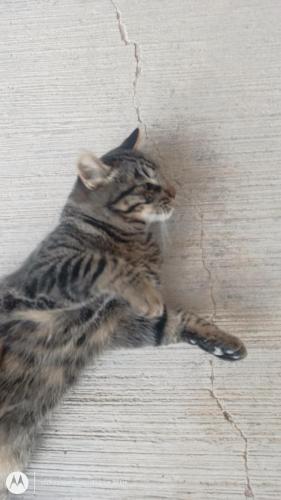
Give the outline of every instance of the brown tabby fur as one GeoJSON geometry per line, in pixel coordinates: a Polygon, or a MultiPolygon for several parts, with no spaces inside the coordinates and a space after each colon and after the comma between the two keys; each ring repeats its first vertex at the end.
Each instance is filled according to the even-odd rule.
{"type": "Polygon", "coordinates": [[[105,349],[186,342],[194,344],[224,359],[235,360],[245,356],[246,350],[240,340],[221,331],[214,325],[187,312],[167,310],[162,298],[160,276],[161,256],[159,248],[150,230],[150,224],[167,218],[171,215],[175,193],[174,189],[161,173],[158,167],[134,148],[140,134],[137,129],[119,148],[110,152],[100,160],[90,154],[84,155],[78,165],[79,176],[63,210],[58,226],[34,251],[17,271],[3,279],[0,284],[1,307],[0,312],[0,470],[3,499],[5,478],[11,471],[23,469],[27,463],[31,448],[43,417],[54,407],[71,385],[75,383],[81,370],[98,353],[105,349]]]}

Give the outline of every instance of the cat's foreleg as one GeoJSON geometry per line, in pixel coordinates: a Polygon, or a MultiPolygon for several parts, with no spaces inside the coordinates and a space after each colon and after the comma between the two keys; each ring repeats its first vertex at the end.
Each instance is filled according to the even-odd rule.
{"type": "Polygon", "coordinates": [[[246,356],[247,352],[243,343],[240,339],[221,330],[213,323],[199,317],[192,313],[187,313],[180,310],[177,312],[170,310],[166,313],[167,317],[165,326],[158,334],[158,345],[162,345],[181,342],[186,342],[192,345],[196,345],[202,349],[222,359],[231,360],[239,360],[246,356]]]}
{"type": "MultiPolygon", "coordinates": [[[[147,345],[167,345],[172,343],[185,342],[198,347],[222,359],[231,360],[238,360],[246,356],[246,348],[240,339],[221,330],[214,324],[191,313],[170,310],[164,307],[164,312],[157,317],[153,317],[137,314],[129,302],[117,296],[106,296],[99,313],[99,328],[96,319],[94,321],[96,332],[89,343],[95,343],[96,347],[139,347],[147,345]]],[[[91,324],[88,329],[91,333],[91,324]]]]}
{"type": "Polygon", "coordinates": [[[192,345],[196,345],[214,355],[227,360],[238,360],[246,356],[246,348],[240,339],[221,330],[213,323],[199,317],[194,314],[181,311],[174,311],[161,306],[161,300],[151,300],[151,307],[147,309],[147,314],[137,315],[141,313],[136,312],[135,303],[132,304],[132,310],[128,309],[126,313],[118,323],[111,342],[132,346],[139,346],[144,344],[155,345],[166,345],[171,343],[186,342],[192,345]]]}
{"type": "MultiPolygon", "coordinates": [[[[246,348],[240,339],[221,330],[214,324],[193,314],[180,311],[175,311],[164,308],[162,315],[155,317],[146,316],[136,313],[130,303],[117,295],[106,295],[101,298],[75,310],[78,315],[81,330],[79,334],[81,339],[81,331],[85,332],[85,340],[92,346],[99,351],[104,348],[129,347],[139,347],[147,345],[167,345],[173,343],[184,342],[197,346],[222,359],[231,360],[238,360],[246,356],[246,348]],[[96,307],[100,301],[100,308],[96,307]]],[[[72,324],[71,328],[76,330],[74,317],[68,316],[72,324]]]]}
{"type": "MultiPolygon", "coordinates": [[[[125,347],[139,347],[147,345],[167,345],[172,343],[185,342],[199,347],[222,359],[237,360],[246,356],[246,350],[241,340],[220,330],[217,326],[193,314],[180,311],[176,312],[165,308],[161,316],[153,318],[137,314],[129,302],[118,295],[110,294],[105,294],[86,303],[74,305],[68,308],[45,311],[25,311],[17,313],[23,319],[28,319],[31,328],[30,321],[34,322],[38,332],[30,337],[30,341],[37,350],[37,342],[42,352],[42,344],[47,348],[49,355],[65,356],[75,359],[85,356],[85,361],[88,356],[108,348],[125,347]]],[[[18,342],[26,341],[26,337],[20,336],[20,328],[18,342]]],[[[14,338],[17,338],[17,330],[13,332],[14,338]]],[[[83,366],[83,358],[80,362],[83,366]]]]}
{"type": "Polygon", "coordinates": [[[157,318],[136,315],[132,308],[126,308],[123,312],[115,324],[109,344],[115,346],[139,347],[145,345],[167,345],[173,343],[185,342],[192,345],[196,345],[202,349],[222,359],[231,360],[238,360],[244,358],[247,354],[246,349],[243,343],[240,339],[221,330],[214,324],[191,313],[169,310],[165,308],[163,314],[157,318]]]}

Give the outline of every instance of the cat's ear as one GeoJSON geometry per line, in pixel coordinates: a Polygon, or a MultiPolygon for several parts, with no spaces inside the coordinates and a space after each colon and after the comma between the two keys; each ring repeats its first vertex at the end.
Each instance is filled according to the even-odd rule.
{"type": "Polygon", "coordinates": [[[140,142],[141,136],[140,129],[138,128],[136,128],[131,134],[129,137],[127,137],[125,141],[121,144],[120,148],[130,150],[136,149],[138,146],[140,142]]]}
{"type": "Polygon", "coordinates": [[[78,174],[80,178],[83,183],[88,189],[92,190],[103,184],[104,184],[110,180],[110,175],[111,171],[110,167],[104,164],[101,160],[91,153],[83,153],[80,158],[78,162],[78,174]]]}

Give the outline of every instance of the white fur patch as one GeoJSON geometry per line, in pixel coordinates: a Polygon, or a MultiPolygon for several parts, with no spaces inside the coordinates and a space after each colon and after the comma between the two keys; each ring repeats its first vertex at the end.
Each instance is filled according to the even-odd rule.
{"type": "Polygon", "coordinates": [[[213,353],[217,356],[222,356],[224,354],[221,348],[217,347],[215,347],[213,353]]]}
{"type": "Polygon", "coordinates": [[[193,345],[196,345],[197,344],[196,340],[192,339],[188,339],[190,340],[188,342],[193,345]]]}
{"type": "Polygon", "coordinates": [[[156,213],[150,213],[144,214],[144,218],[146,222],[150,223],[159,222],[163,222],[169,219],[171,216],[173,212],[173,209],[170,210],[170,211],[166,213],[164,212],[158,214],[156,213]]]}

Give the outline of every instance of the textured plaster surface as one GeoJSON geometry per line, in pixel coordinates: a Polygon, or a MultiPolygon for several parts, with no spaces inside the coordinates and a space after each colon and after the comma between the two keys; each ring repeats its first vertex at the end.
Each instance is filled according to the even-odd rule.
{"type": "Polygon", "coordinates": [[[0,4],[0,104],[1,112],[0,135],[0,233],[1,239],[0,272],[4,274],[13,270],[57,220],[60,209],[74,181],[76,157],[83,148],[101,154],[120,142],[137,124],[143,129],[143,147],[159,162],[178,188],[177,209],[169,225],[165,248],[164,276],[167,299],[173,305],[178,304],[216,321],[220,327],[243,338],[248,346],[248,358],[242,362],[227,364],[192,347],[180,346],[109,353],[88,369],[80,383],[66,398],[45,427],[29,468],[30,487],[23,499],[119,499],[228,500],[245,499],[268,500],[281,498],[280,341],[281,311],[281,185],[280,174],[281,132],[281,61],[280,2],[273,0],[199,0],[57,0],[2,0],[0,4]]]}

